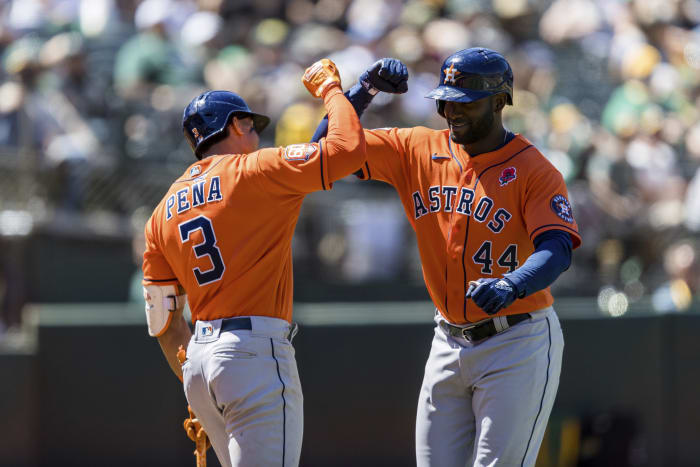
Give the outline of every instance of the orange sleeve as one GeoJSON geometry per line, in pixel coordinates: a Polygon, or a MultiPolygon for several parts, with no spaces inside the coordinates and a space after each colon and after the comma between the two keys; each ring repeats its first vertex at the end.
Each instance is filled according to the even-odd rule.
{"type": "Polygon", "coordinates": [[[358,118],[352,106],[339,89],[328,92],[324,99],[329,116],[329,135],[318,143],[307,143],[290,145],[285,148],[273,148],[260,150],[252,155],[257,155],[258,170],[264,175],[265,180],[272,182],[273,190],[286,193],[308,193],[314,191],[331,189],[333,182],[355,172],[365,160],[365,138],[358,118]]]}
{"type": "Polygon", "coordinates": [[[328,173],[331,183],[353,173],[359,169],[366,158],[366,149],[365,136],[357,114],[353,107],[346,97],[342,94],[342,90],[339,88],[325,94],[324,103],[328,112],[328,122],[329,128],[326,138],[320,141],[327,154],[328,162],[328,173]]]}
{"type": "Polygon", "coordinates": [[[524,210],[523,214],[531,241],[538,235],[549,230],[561,230],[570,233],[574,249],[581,245],[581,238],[578,232],[578,227],[573,215],[567,189],[562,176],[553,166],[547,165],[529,177],[526,187],[524,210]]]}
{"type": "Polygon", "coordinates": [[[289,193],[293,194],[308,193],[319,190],[326,190],[331,188],[328,172],[328,156],[319,143],[293,144],[287,147],[265,148],[250,155],[257,158],[257,168],[270,191],[278,193],[289,193]]]}
{"type": "Polygon", "coordinates": [[[367,148],[367,161],[361,166],[361,173],[356,174],[360,179],[384,181],[398,188],[405,182],[405,173],[411,137],[414,129],[404,128],[382,128],[384,129],[365,130],[365,136],[367,148]]]}
{"type": "Polygon", "coordinates": [[[142,267],[143,273],[143,284],[174,285],[179,284],[174,272],[168,263],[157,243],[155,228],[154,214],[145,226],[145,240],[146,248],[143,257],[143,263],[142,267]]]}

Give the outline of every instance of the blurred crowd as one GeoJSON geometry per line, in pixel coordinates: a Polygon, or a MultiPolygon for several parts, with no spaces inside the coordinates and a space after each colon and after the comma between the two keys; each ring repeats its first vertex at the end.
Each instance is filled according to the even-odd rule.
{"type": "MultiPolygon", "coordinates": [[[[445,125],[425,93],[437,84],[441,61],[456,50],[479,45],[499,50],[509,59],[515,74],[515,105],[505,112],[506,127],[527,137],[556,165],[568,182],[573,209],[585,240],[570,269],[555,285],[555,294],[598,296],[600,311],[621,315],[631,303],[647,297],[659,312],[688,309],[700,288],[698,233],[700,225],[700,0],[33,0],[5,0],[0,7],[0,236],[20,235],[26,222],[75,215],[86,218],[100,211],[132,218],[138,254],[138,232],[171,181],[194,159],[179,127],[183,107],[203,89],[229,89],[241,94],[255,111],[271,116],[273,123],[260,139],[263,146],[308,141],[324,112],[319,103],[310,99],[299,80],[304,68],[324,55],[337,62],[346,90],[378,57],[393,56],[409,65],[409,92],[403,96],[378,95],[362,120],[366,128],[423,125],[441,129],[445,125]]],[[[410,229],[394,191],[385,185],[348,180],[338,183],[333,191],[308,197],[294,242],[296,275],[331,284],[422,284],[420,265],[410,229]]],[[[4,277],[10,277],[14,262],[3,258],[4,277]]],[[[12,296],[9,279],[4,279],[4,297],[12,296]]]]}

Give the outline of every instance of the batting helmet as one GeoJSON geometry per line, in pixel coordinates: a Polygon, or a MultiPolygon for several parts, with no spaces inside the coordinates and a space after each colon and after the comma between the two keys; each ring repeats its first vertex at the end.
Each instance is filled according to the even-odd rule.
{"type": "Polygon", "coordinates": [[[513,73],[511,67],[502,55],[492,50],[484,48],[470,48],[454,53],[444,61],[441,69],[439,85],[424,97],[436,99],[438,113],[444,117],[444,101],[463,102],[471,102],[500,93],[507,93],[507,104],[512,105],[513,85],[513,73]]]}
{"type": "Polygon", "coordinates": [[[267,116],[253,113],[243,99],[235,93],[227,91],[208,91],[193,99],[184,111],[182,123],[184,135],[198,159],[201,159],[204,148],[225,135],[225,129],[234,115],[239,116],[252,117],[256,132],[260,133],[271,122],[267,116]]]}

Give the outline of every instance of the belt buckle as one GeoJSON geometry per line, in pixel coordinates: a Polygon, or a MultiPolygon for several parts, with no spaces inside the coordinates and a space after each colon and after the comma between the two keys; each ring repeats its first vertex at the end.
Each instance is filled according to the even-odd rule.
{"type": "Polygon", "coordinates": [[[463,338],[470,342],[474,341],[473,340],[472,330],[478,325],[474,324],[467,327],[461,328],[461,333],[463,338]]]}

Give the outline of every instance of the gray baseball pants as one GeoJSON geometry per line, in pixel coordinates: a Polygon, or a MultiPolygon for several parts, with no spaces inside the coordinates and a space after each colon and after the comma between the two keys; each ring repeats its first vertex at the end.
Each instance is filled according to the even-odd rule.
{"type": "Polygon", "coordinates": [[[251,330],[220,331],[222,320],[197,321],[194,334],[187,350],[187,359],[183,366],[183,381],[187,400],[209,437],[219,460],[224,467],[236,467],[299,466],[303,429],[303,397],[293,347],[290,342],[293,332],[289,323],[281,319],[251,316],[251,330]]]}
{"type": "Polygon", "coordinates": [[[531,313],[532,317],[486,339],[475,342],[447,335],[440,326],[441,315],[436,315],[436,326],[430,354],[426,366],[418,403],[416,427],[416,454],[418,467],[437,467],[534,466],[558,387],[564,342],[561,327],[553,307],[531,313]]]}

